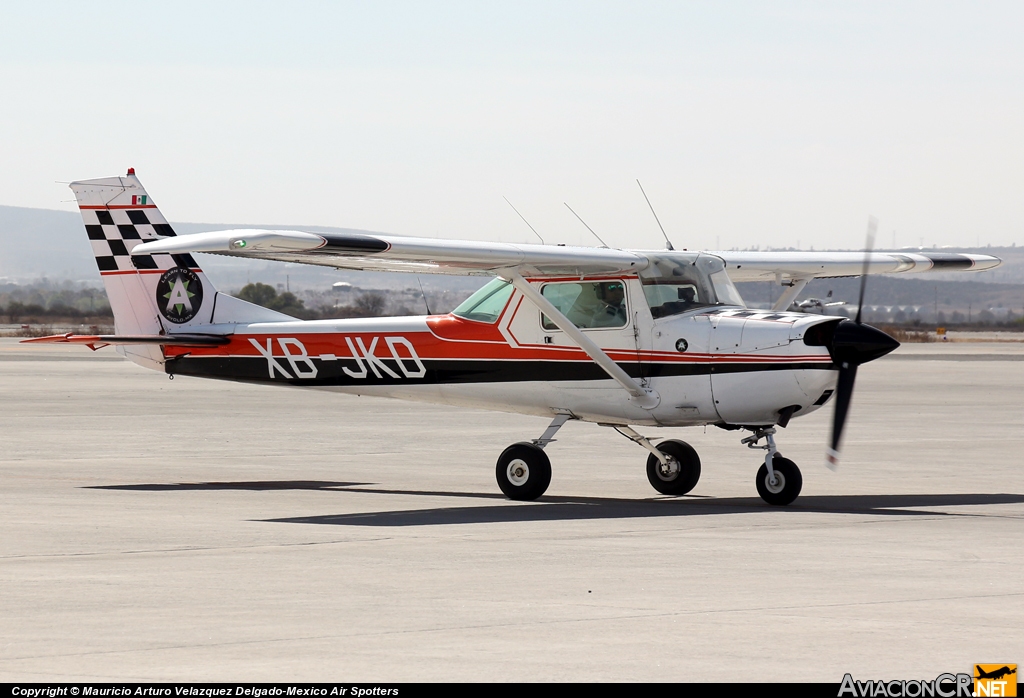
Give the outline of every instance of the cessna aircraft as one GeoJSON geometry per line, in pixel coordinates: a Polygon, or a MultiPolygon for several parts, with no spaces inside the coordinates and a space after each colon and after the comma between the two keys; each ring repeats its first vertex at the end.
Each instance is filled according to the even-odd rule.
{"type": "Polygon", "coordinates": [[[799,468],[776,450],[775,430],[836,398],[828,461],[834,467],[858,366],[896,349],[897,341],[859,320],[784,312],[811,278],[990,269],[1002,262],[986,255],[913,253],[715,252],[656,251],[459,241],[376,235],[317,233],[289,230],[230,230],[177,237],[131,168],[127,175],[72,183],[115,319],[114,336],[61,335],[24,341],[113,345],[134,363],[169,374],[305,387],[355,394],[461,405],[549,417],[552,422],[538,438],[510,445],[497,459],[496,476],[500,489],[512,500],[535,500],[548,488],[552,470],[544,448],[568,419],[610,426],[648,451],[647,477],[658,493],[681,496],[695,488],[702,468],[694,448],[674,438],[653,443],[632,428],[709,425],[752,432],[741,443],[767,451],[755,479],[758,494],[770,505],[787,505],[797,497],[803,484],[799,468]],[[491,276],[491,280],[448,315],[301,321],[218,292],[191,255],[198,252],[361,270],[491,276]],[[770,280],[789,286],[770,311],[747,309],[733,281],[770,280]]]}
{"type": "Polygon", "coordinates": [[[818,310],[820,314],[824,314],[826,308],[835,307],[846,305],[846,301],[832,301],[833,291],[830,290],[825,299],[809,298],[796,302],[792,303],[789,309],[794,311],[810,313],[818,310]]]}

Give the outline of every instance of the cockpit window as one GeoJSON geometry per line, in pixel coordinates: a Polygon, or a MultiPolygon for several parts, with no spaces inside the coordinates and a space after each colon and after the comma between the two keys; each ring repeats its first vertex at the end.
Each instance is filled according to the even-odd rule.
{"type": "MultiPolygon", "coordinates": [[[[620,328],[626,325],[629,317],[627,308],[624,283],[620,280],[613,281],[549,283],[542,287],[542,294],[576,326],[582,328],[620,328]]],[[[542,314],[542,325],[545,330],[554,330],[558,327],[546,316],[542,314]]]]}
{"type": "Polygon", "coordinates": [[[497,321],[511,296],[513,288],[512,284],[500,278],[495,278],[473,294],[454,310],[453,314],[466,319],[482,322],[493,323],[497,321]]]}
{"type": "Polygon", "coordinates": [[[644,292],[652,314],[655,319],[683,313],[703,307],[725,305],[743,305],[742,299],[726,273],[724,261],[720,258],[709,255],[677,253],[670,255],[649,255],[651,265],[639,274],[644,292]]]}

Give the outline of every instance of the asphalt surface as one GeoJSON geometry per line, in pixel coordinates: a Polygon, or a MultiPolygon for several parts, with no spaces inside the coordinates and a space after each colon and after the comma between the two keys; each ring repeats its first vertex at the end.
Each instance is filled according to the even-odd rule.
{"type": "Polygon", "coordinates": [[[608,429],[570,422],[548,448],[555,472],[548,494],[535,504],[506,501],[494,482],[494,459],[507,444],[541,435],[542,419],[463,409],[163,376],[124,362],[108,348],[22,346],[0,339],[0,681],[94,680],[353,681],[483,680],[820,681],[934,678],[938,673],[969,671],[974,662],[1024,662],[1024,561],[1024,471],[1020,451],[1024,428],[1024,344],[911,345],[860,370],[840,472],[822,467],[831,409],[797,420],[778,435],[780,450],[803,468],[804,492],[792,507],[771,509],[756,496],[753,479],[762,454],[740,446],[741,432],[648,429],[648,435],[685,438],[701,453],[704,475],[691,497],[657,497],[644,476],[645,451],[608,429]]]}

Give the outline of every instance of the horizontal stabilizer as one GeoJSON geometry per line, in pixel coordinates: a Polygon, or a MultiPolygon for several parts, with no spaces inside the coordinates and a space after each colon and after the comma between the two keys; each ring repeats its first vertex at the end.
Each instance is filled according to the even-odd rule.
{"type": "Polygon", "coordinates": [[[222,335],[193,334],[157,335],[77,335],[68,333],[61,335],[54,335],[22,340],[21,343],[60,343],[83,344],[94,350],[110,345],[162,345],[185,346],[220,346],[230,342],[229,337],[222,335]]]}

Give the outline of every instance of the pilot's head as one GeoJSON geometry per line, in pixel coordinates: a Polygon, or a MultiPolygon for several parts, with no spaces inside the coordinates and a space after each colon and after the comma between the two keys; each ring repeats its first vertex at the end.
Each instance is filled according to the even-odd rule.
{"type": "Polygon", "coordinates": [[[695,302],[695,293],[693,287],[683,287],[678,290],[678,296],[680,300],[687,303],[691,303],[695,302]]]}
{"type": "Polygon", "coordinates": [[[615,306],[621,305],[624,299],[624,286],[622,282],[614,281],[616,282],[603,282],[598,285],[597,292],[598,297],[607,304],[615,306]]]}

